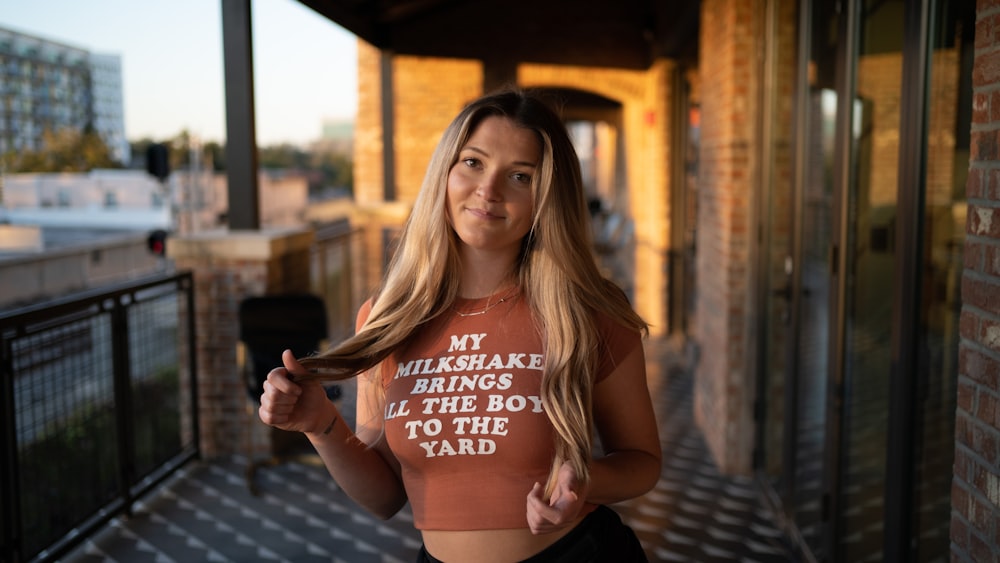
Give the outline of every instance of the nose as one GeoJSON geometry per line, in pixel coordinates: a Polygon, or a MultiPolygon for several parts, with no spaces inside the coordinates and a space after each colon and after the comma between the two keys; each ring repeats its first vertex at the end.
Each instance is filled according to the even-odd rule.
{"type": "Polygon", "coordinates": [[[502,193],[501,180],[498,174],[485,174],[481,179],[477,186],[476,193],[485,200],[491,202],[500,201],[502,198],[502,193]]]}

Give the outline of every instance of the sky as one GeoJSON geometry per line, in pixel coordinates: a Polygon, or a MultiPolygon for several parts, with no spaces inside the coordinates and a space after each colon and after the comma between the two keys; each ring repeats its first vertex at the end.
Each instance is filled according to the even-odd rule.
{"type": "MultiPolygon", "coordinates": [[[[204,141],[225,142],[224,72],[222,48],[221,0],[0,0],[0,27],[54,41],[96,53],[119,55],[122,62],[126,137],[133,141],[146,138],[161,142],[185,130],[204,141]]],[[[354,120],[357,104],[356,37],[295,0],[251,0],[257,144],[264,146],[281,143],[305,144],[320,137],[323,119],[354,120]]]]}

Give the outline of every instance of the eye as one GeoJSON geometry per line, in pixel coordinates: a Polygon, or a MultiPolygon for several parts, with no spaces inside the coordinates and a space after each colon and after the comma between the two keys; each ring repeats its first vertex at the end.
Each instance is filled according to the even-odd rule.
{"type": "Polygon", "coordinates": [[[514,180],[520,183],[526,184],[530,184],[531,180],[531,175],[524,173],[520,172],[516,172],[511,176],[514,180]]]}
{"type": "Polygon", "coordinates": [[[459,160],[468,167],[472,168],[479,167],[480,163],[479,159],[472,157],[466,157],[459,160]]]}

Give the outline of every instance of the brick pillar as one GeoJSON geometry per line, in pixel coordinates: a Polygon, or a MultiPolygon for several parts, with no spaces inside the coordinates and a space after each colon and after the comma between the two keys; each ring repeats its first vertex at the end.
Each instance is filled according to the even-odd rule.
{"type": "Polygon", "coordinates": [[[210,458],[236,453],[260,453],[267,448],[270,432],[247,408],[252,404],[237,365],[238,309],[244,297],[310,291],[310,250],[314,237],[312,230],[288,229],[270,231],[250,231],[202,233],[171,239],[168,250],[178,269],[194,271],[199,414],[200,418],[200,442],[203,457],[210,458]]]}
{"type": "Polygon", "coordinates": [[[1000,8],[996,2],[979,2],[977,10],[973,75],[973,105],[967,197],[968,205],[960,325],[959,363],[954,470],[952,493],[951,549],[953,561],[996,561],[1000,556],[1000,473],[1000,300],[1000,172],[997,168],[1000,152],[1000,8]]]}
{"type": "Polygon", "coordinates": [[[358,46],[359,105],[355,131],[354,156],[355,201],[361,206],[368,207],[383,203],[382,150],[383,142],[393,142],[395,149],[396,184],[395,192],[399,201],[412,203],[418,193],[432,153],[446,127],[468,102],[481,94],[482,64],[476,61],[408,56],[394,56],[392,66],[392,92],[384,94],[381,87],[381,63],[378,49],[359,39],[358,46]],[[383,139],[380,100],[383,95],[392,96],[396,122],[393,139],[383,139]]]}
{"type": "Polygon", "coordinates": [[[754,64],[763,33],[758,33],[758,3],[751,0],[704,0],[701,5],[700,68],[702,127],[698,184],[697,255],[695,268],[697,300],[693,331],[701,353],[695,375],[694,404],[695,418],[721,471],[732,474],[749,474],[752,469],[753,430],[752,401],[754,395],[752,349],[753,265],[751,255],[754,196],[754,161],[760,156],[754,129],[759,77],[754,64]]]}
{"type": "Polygon", "coordinates": [[[669,295],[668,278],[671,223],[671,191],[682,187],[672,185],[671,164],[680,161],[673,159],[673,152],[679,148],[671,146],[671,130],[685,125],[671,121],[674,116],[670,109],[679,93],[673,91],[674,81],[670,79],[676,71],[675,62],[659,58],[644,75],[643,95],[638,103],[629,104],[624,110],[629,210],[635,225],[635,290],[634,307],[650,325],[650,335],[664,336],[669,328],[667,299],[669,295]]]}
{"type": "Polygon", "coordinates": [[[521,64],[518,73],[518,84],[528,87],[562,87],[591,92],[621,103],[620,135],[622,140],[621,163],[615,163],[621,172],[620,182],[615,186],[614,204],[625,203],[615,211],[625,212],[634,225],[634,240],[618,252],[631,254],[626,261],[630,269],[627,273],[635,285],[623,289],[634,291],[633,304],[639,314],[651,325],[650,331],[655,337],[664,334],[667,328],[667,277],[670,225],[670,166],[675,148],[670,145],[670,130],[684,125],[672,123],[669,108],[678,93],[672,91],[672,74],[677,71],[675,62],[659,58],[646,70],[640,71],[566,65],[521,64]]]}
{"type": "Polygon", "coordinates": [[[355,130],[354,155],[354,197],[357,207],[351,220],[364,229],[363,250],[367,278],[373,285],[381,278],[387,259],[386,250],[389,237],[401,228],[420,189],[431,155],[446,127],[467,103],[482,93],[482,62],[467,60],[404,56],[394,56],[392,63],[392,92],[383,93],[381,53],[377,48],[358,39],[358,109],[355,130]],[[382,162],[383,146],[387,141],[394,144],[395,185],[391,187],[396,201],[385,201],[384,194],[382,162]],[[395,121],[392,139],[384,139],[381,112],[381,99],[383,95],[391,96],[395,121]]]}

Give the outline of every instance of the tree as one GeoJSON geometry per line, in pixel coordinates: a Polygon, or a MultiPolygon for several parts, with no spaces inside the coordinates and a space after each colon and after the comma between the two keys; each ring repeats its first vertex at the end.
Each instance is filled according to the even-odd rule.
{"type": "MultiPolygon", "coordinates": [[[[188,130],[183,130],[173,137],[164,141],[158,141],[148,138],[130,142],[131,150],[133,155],[146,155],[147,148],[152,144],[158,142],[164,142],[169,148],[169,162],[172,170],[187,169],[191,162],[191,151],[196,142],[195,138],[188,130]]],[[[225,147],[214,141],[208,141],[200,145],[201,162],[202,170],[210,167],[213,172],[225,171],[225,147]]],[[[144,156],[140,156],[138,161],[132,163],[131,168],[140,169],[145,169],[144,156]]]]}
{"type": "Polygon", "coordinates": [[[57,131],[47,130],[43,132],[42,147],[38,150],[27,150],[8,153],[5,159],[10,172],[87,172],[96,168],[121,168],[121,164],[113,158],[111,150],[93,127],[89,125],[82,129],[64,128],[57,131]]]}
{"type": "MultiPolygon", "coordinates": [[[[318,190],[329,188],[353,191],[353,163],[349,156],[339,152],[330,151],[314,152],[311,165],[321,171],[322,177],[322,185],[318,186],[318,190]]],[[[315,191],[311,185],[311,191],[315,191]]]]}
{"type": "Polygon", "coordinates": [[[304,151],[290,144],[280,144],[278,145],[259,147],[259,164],[261,168],[282,169],[302,169],[307,167],[309,159],[309,155],[304,151]]]}
{"type": "Polygon", "coordinates": [[[92,126],[88,125],[82,133],[82,137],[79,141],[78,149],[79,153],[79,166],[89,170],[95,168],[120,168],[124,165],[113,157],[111,150],[97,131],[92,126]]]}
{"type": "MultiPolygon", "coordinates": [[[[329,190],[340,190],[353,191],[353,164],[348,149],[341,145],[317,143],[306,150],[286,143],[258,148],[258,164],[262,169],[281,170],[304,175],[308,179],[310,195],[318,196],[329,190]]],[[[170,164],[172,169],[183,169],[189,165],[193,138],[187,130],[183,130],[170,140],[165,141],[170,147],[170,164]]],[[[202,165],[216,172],[226,171],[225,145],[212,141],[201,144],[202,165]]],[[[145,155],[147,147],[155,141],[148,139],[130,142],[133,155],[145,155]]],[[[141,161],[132,165],[133,168],[145,169],[145,163],[141,161]]]]}
{"type": "Polygon", "coordinates": [[[226,170],[225,147],[216,141],[209,141],[204,144],[203,148],[206,158],[205,162],[211,162],[212,170],[216,172],[220,172],[226,170]]]}

